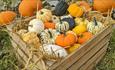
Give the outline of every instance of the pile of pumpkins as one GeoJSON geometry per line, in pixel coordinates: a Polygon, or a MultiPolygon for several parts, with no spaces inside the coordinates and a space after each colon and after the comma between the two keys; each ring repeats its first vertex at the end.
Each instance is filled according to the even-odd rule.
{"type": "MultiPolygon", "coordinates": [[[[88,20],[85,16],[87,13],[88,12],[94,10],[92,9],[102,12],[106,12],[113,7],[114,7],[115,3],[114,0],[94,0],[93,5],[93,7],[92,7],[85,1],[78,1],[74,3],[67,3],[66,0],[58,0],[60,1],[55,0],[51,4],[51,1],[49,1],[50,9],[43,8],[42,2],[39,0],[22,0],[19,6],[19,11],[20,15],[24,17],[28,17],[36,15],[36,18],[32,19],[28,24],[28,30],[22,29],[18,31],[18,33],[27,44],[29,44],[35,48],[41,50],[45,56],[52,58],[50,59],[62,58],[67,56],[68,54],[73,52],[83,44],[87,42],[89,40],[96,34],[100,32],[105,26],[104,24],[96,19],[94,16],[92,20],[88,20]],[[103,4],[104,3],[106,4],[103,4]]],[[[12,18],[12,19],[9,19],[11,22],[16,15],[15,13],[11,13],[12,15],[11,17],[8,13],[8,16],[12,18]]],[[[0,15],[0,23],[2,23],[7,22],[2,20],[4,17],[0,15]]]]}

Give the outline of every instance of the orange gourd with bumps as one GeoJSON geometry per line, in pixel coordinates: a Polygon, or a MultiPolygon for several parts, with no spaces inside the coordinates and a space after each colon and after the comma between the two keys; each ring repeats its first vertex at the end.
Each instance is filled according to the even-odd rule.
{"type": "Polygon", "coordinates": [[[5,25],[10,24],[10,21],[11,23],[16,16],[16,13],[11,11],[4,11],[0,13],[0,26],[1,26],[5,25]]]}
{"type": "Polygon", "coordinates": [[[78,43],[81,44],[83,44],[87,41],[93,37],[93,34],[89,32],[85,32],[81,34],[80,34],[78,39],[78,43]]]}
{"type": "Polygon", "coordinates": [[[19,6],[19,13],[23,16],[33,16],[34,14],[37,10],[38,9],[39,11],[42,7],[42,2],[39,0],[25,0],[21,1],[21,2],[19,6]]]}
{"type": "Polygon", "coordinates": [[[61,34],[57,36],[56,40],[56,44],[65,48],[69,47],[75,43],[76,41],[76,35],[72,33],[68,32],[70,33],[65,34],[61,34]]]}

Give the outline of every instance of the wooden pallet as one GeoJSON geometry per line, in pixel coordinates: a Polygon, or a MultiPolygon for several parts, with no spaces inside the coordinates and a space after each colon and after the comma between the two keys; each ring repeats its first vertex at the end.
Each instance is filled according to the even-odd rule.
{"type": "MultiPolygon", "coordinates": [[[[47,69],[51,70],[92,70],[95,65],[102,59],[106,52],[108,46],[112,31],[112,26],[109,26],[105,28],[100,32],[96,35],[90,40],[75,51],[59,62],[56,63],[47,69]]],[[[16,33],[12,32],[12,30],[8,25],[9,34],[10,35],[12,39],[11,40],[13,46],[16,52],[17,56],[22,63],[25,64],[29,57],[29,55],[30,53],[28,48],[26,44],[16,33]]],[[[41,61],[40,60],[37,64],[38,66],[41,70],[45,70],[44,64],[42,59],[41,61]]],[[[32,60],[31,61],[32,63],[36,62],[36,60],[40,58],[38,55],[34,55],[32,60]]],[[[36,70],[38,69],[34,69],[32,70],[36,70]]]]}

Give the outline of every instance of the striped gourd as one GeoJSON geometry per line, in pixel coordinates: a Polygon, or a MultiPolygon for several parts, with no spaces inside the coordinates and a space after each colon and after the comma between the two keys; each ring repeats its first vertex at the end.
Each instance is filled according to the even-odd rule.
{"type": "Polygon", "coordinates": [[[56,30],[62,33],[63,33],[69,30],[69,23],[65,21],[61,21],[55,24],[57,25],[55,26],[56,30]]]}
{"type": "Polygon", "coordinates": [[[93,21],[89,23],[88,23],[87,27],[88,31],[94,34],[96,34],[104,28],[104,26],[101,22],[97,21],[96,22],[96,18],[94,18],[94,21],[93,21]]]}
{"type": "Polygon", "coordinates": [[[60,32],[55,31],[57,30],[51,29],[47,29],[43,31],[42,31],[39,36],[40,40],[41,43],[44,44],[55,44],[55,40],[56,38],[59,33],[60,32]]]}

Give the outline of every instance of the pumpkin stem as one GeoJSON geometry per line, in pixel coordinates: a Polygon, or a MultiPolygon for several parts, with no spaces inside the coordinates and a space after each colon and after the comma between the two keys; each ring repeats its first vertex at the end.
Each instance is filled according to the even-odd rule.
{"type": "Polygon", "coordinates": [[[84,13],[82,21],[85,21],[86,15],[86,13],[84,13]]]}
{"type": "Polygon", "coordinates": [[[44,14],[45,13],[41,11],[40,14],[44,14]]]}
{"type": "Polygon", "coordinates": [[[96,18],[94,16],[94,21],[96,27],[98,25],[97,22],[96,18]]]}

